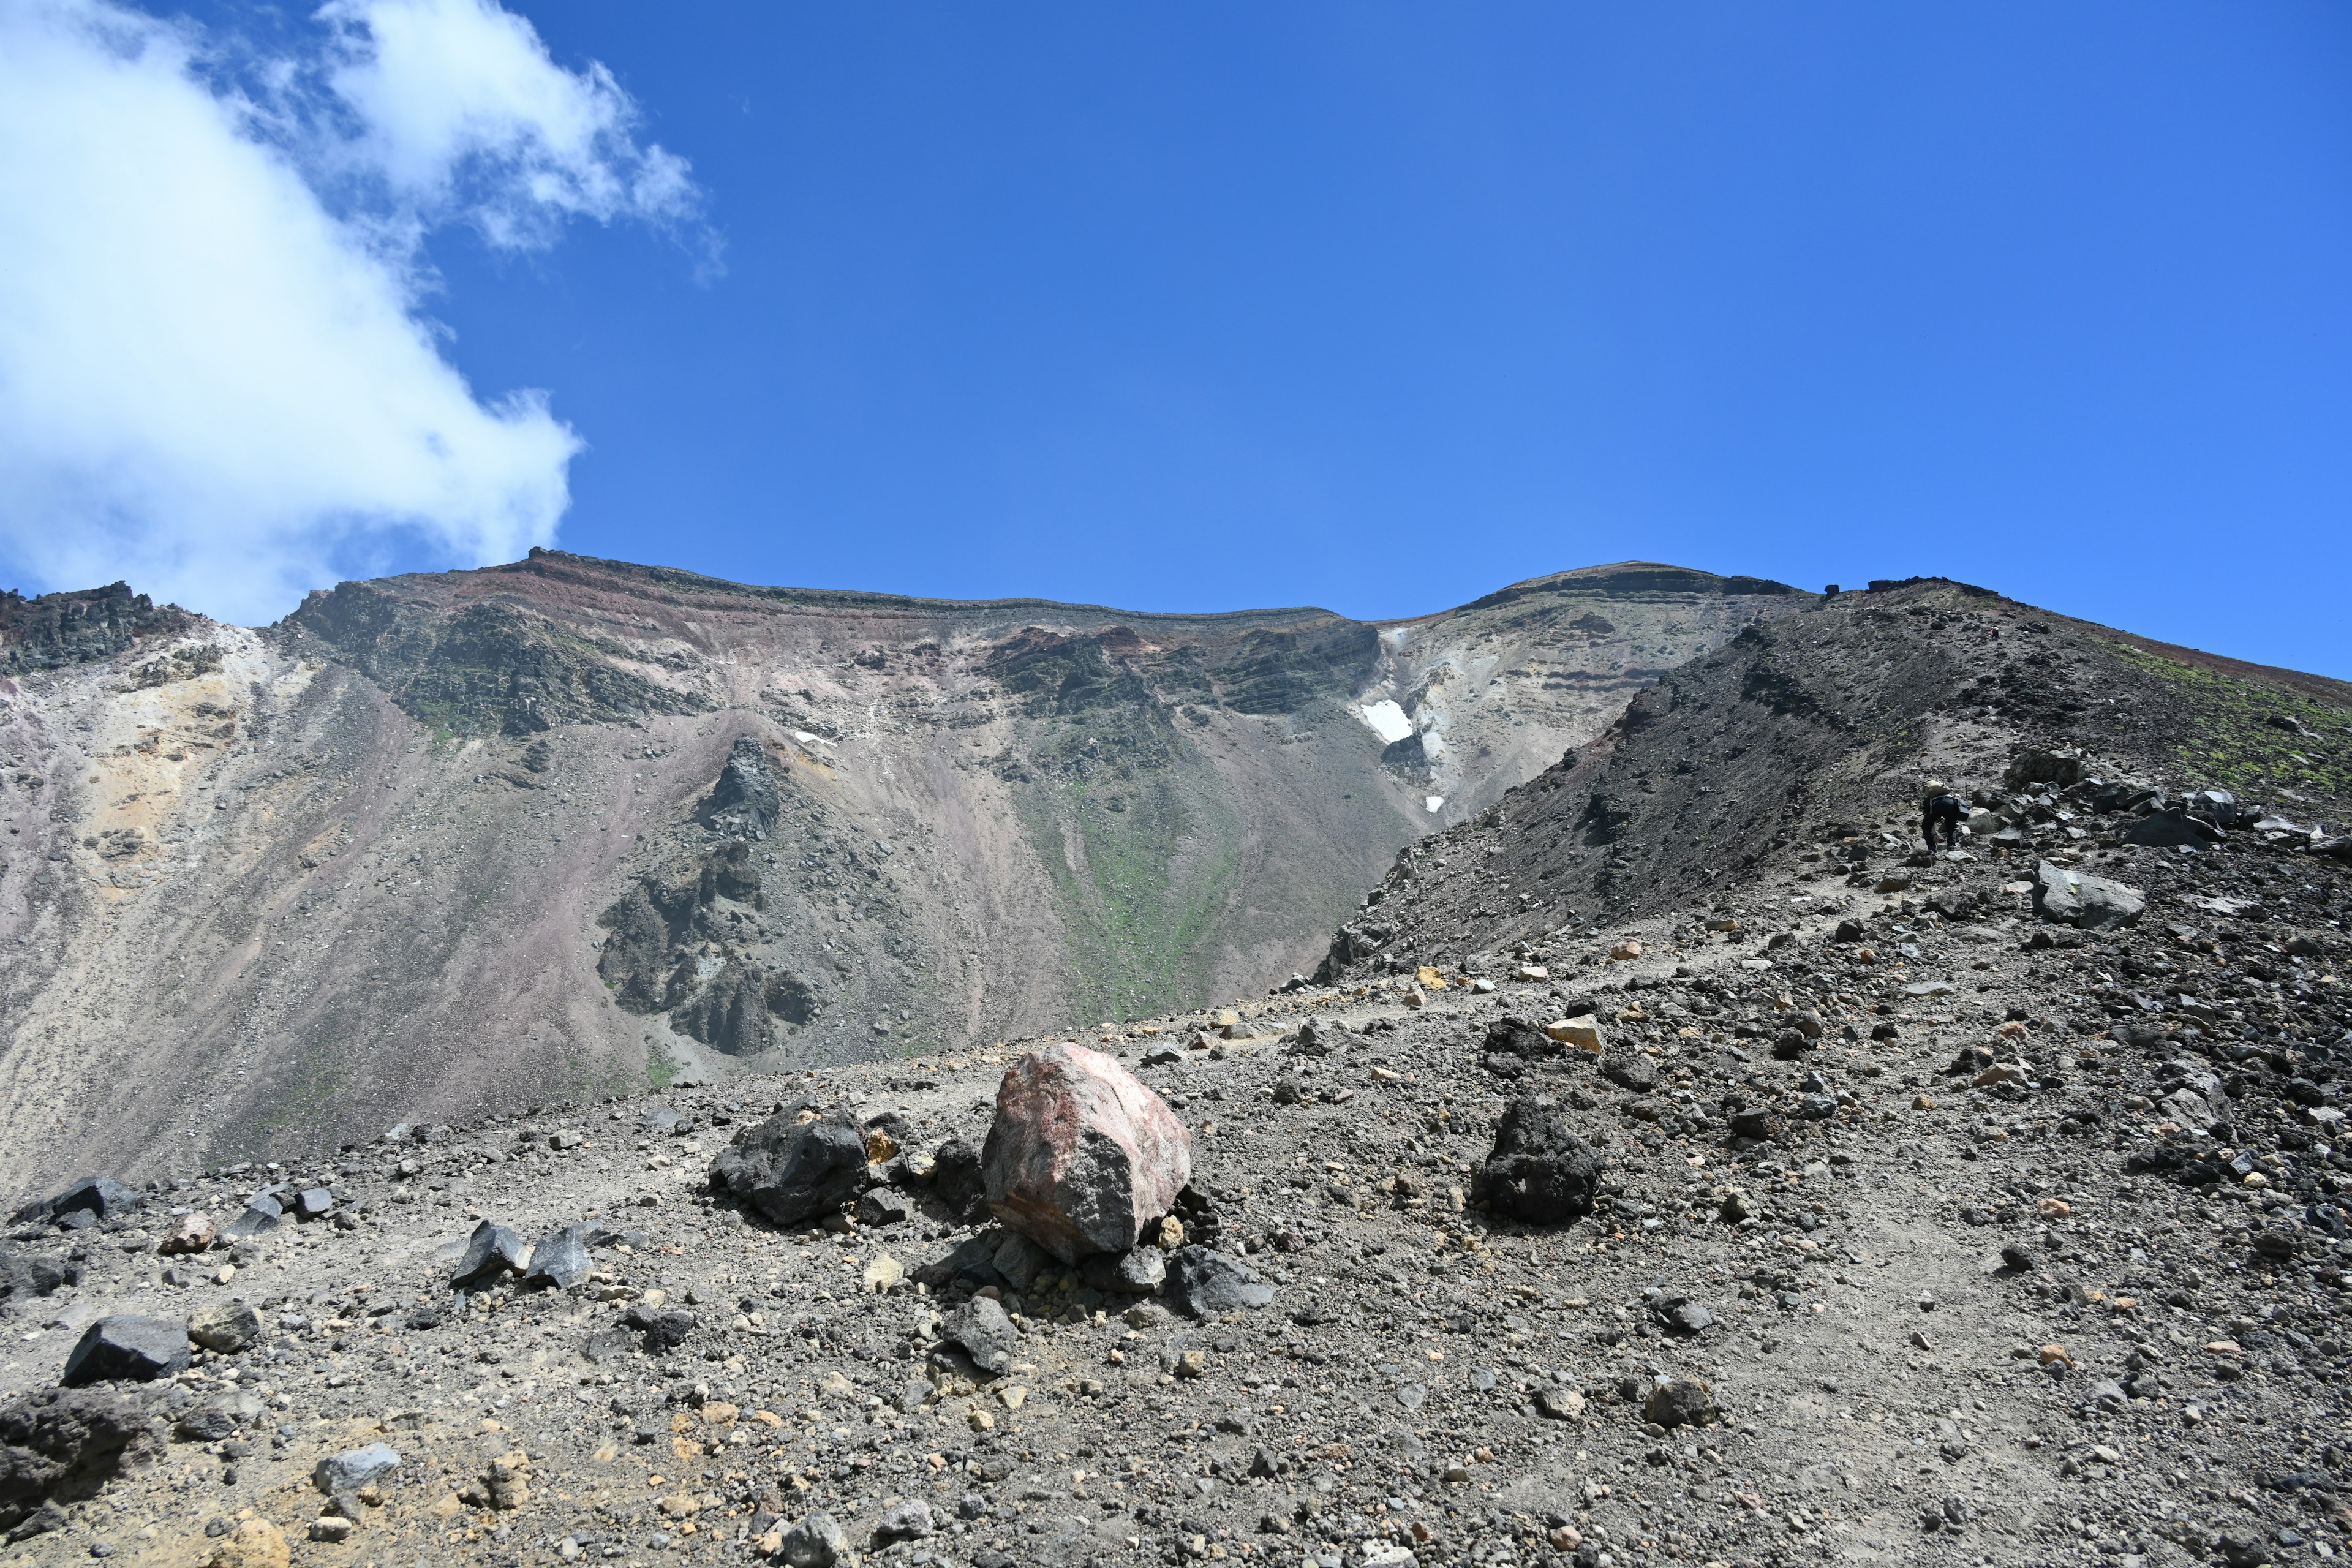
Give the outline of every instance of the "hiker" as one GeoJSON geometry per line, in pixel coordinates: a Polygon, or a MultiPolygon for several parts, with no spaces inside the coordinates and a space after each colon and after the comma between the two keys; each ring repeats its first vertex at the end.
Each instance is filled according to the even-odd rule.
{"type": "Polygon", "coordinates": [[[1937,847],[1937,828],[1939,824],[1943,826],[1945,848],[1957,848],[1959,827],[1968,814],[1967,806],[1958,795],[1950,792],[1944,781],[1931,781],[1926,785],[1922,824],[1927,847],[1932,853],[1937,847]]]}

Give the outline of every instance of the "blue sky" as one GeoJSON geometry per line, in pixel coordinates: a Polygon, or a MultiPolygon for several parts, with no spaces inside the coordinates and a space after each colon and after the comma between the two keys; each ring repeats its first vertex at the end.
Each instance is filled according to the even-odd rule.
{"type": "MultiPolygon", "coordinates": [[[[690,164],[693,200],[565,212],[559,236],[520,246],[449,208],[419,207],[413,310],[448,329],[431,342],[480,402],[543,388],[533,462],[556,463],[569,497],[531,513],[563,548],[752,580],[968,597],[1026,595],[1167,610],[1312,603],[1370,618],[1426,612],[1558,568],[1638,557],[1820,584],[1943,573],[2057,609],[2225,653],[2352,677],[2343,612],[2352,449],[2352,12],[2336,5],[690,5],[511,3],[564,72],[603,63],[636,116],[627,134],[690,164]]],[[[396,527],[341,532],[289,576],[492,557],[520,534],[396,527]]],[[[303,39],[304,12],[195,10],[208,41],[303,39]]]]}

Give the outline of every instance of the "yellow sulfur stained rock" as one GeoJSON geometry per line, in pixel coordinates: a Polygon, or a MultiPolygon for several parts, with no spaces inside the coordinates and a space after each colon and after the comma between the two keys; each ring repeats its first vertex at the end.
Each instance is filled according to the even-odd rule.
{"type": "Polygon", "coordinates": [[[268,1520],[253,1519],[243,1521],[221,1543],[211,1559],[212,1568],[288,1568],[290,1557],[289,1548],[280,1530],[268,1520]]]}
{"type": "Polygon", "coordinates": [[[1441,990],[1446,988],[1447,983],[1440,970],[1434,966],[1423,965],[1417,968],[1415,978],[1418,984],[1428,990],[1441,990]]]}
{"type": "Polygon", "coordinates": [[[1601,1033],[1597,1024],[1589,1020],[1581,1021],[1559,1021],[1546,1025],[1544,1033],[1552,1040],[1572,1046],[1590,1054],[1600,1055],[1603,1049],[1601,1033]]]}

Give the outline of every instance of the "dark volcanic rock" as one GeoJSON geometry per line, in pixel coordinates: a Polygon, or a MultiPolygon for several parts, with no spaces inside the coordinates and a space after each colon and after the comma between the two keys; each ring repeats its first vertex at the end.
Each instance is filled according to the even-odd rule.
{"type": "Polygon", "coordinates": [[[93,1322],[69,1353],[59,1378],[61,1386],[75,1387],[100,1382],[150,1381],[174,1374],[189,1366],[191,1352],[185,1321],[176,1318],[113,1316],[93,1322]]]}
{"type": "Polygon", "coordinates": [[[27,600],[15,590],[0,590],[0,676],[61,668],[107,658],[134,646],[141,637],[169,635],[186,628],[195,619],[174,605],[155,606],[145,594],[133,594],[126,583],[118,582],[102,588],[47,594],[27,600]]]}
{"type": "Polygon", "coordinates": [[[709,1171],[714,1184],[776,1226],[793,1226],[838,1209],[855,1198],[864,1185],[867,1159],[864,1134],[856,1120],[844,1110],[803,1122],[797,1112],[785,1111],[741,1132],[714,1160],[709,1171]]]}
{"type": "Polygon", "coordinates": [[[117,1218],[134,1210],[140,1202],[136,1192],[121,1183],[105,1176],[86,1176],[43,1203],[33,1205],[29,1211],[19,1212],[22,1218],[37,1212],[54,1219],[74,1212],[87,1212],[100,1219],[117,1218]]]}
{"type": "Polygon", "coordinates": [[[775,825],[780,810],[780,796],[763,749],[757,736],[747,734],[738,737],[702,811],[703,820],[716,830],[740,838],[764,839],[775,825]]]}
{"type": "Polygon", "coordinates": [[[977,1223],[988,1216],[988,1199],[980,1151],[962,1139],[953,1139],[941,1145],[934,1154],[932,1192],[956,1222],[967,1225],[977,1223]]]}
{"type": "Polygon", "coordinates": [[[962,1347],[976,1367],[987,1373],[1001,1374],[1010,1370],[1020,1334],[999,1302],[985,1296],[975,1298],[947,1319],[941,1336],[962,1347]]]}
{"type": "Polygon", "coordinates": [[[2043,861],[2038,868],[2033,894],[2034,910],[2044,921],[2092,930],[2105,930],[2135,924],[2146,907],[2146,897],[2137,889],[2043,861]]]}
{"type": "Polygon", "coordinates": [[[1181,1247],[1171,1257],[1165,1292],[1171,1305],[1192,1317],[1207,1318],[1233,1310],[1263,1308],[1272,1303],[1276,1289],[1239,1259],[1198,1245],[1181,1247]]]}
{"type": "Polygon", "coordinates": [[[94,1389],[51,1389],[33,1392],[0,1405],[0,1531],[13,1530],[47,1503],[73,1502],[91,1498],[108,1482],[162,1455],[163,1444],[155,1424],[139,1405],[112,1391],[94,1389]]]}
{"type": "Polygon", "coordinates": [[[1562,1224],[1592,1213],[1601,1170],[1601,1157],[1574,1135],[1550,1099],[1524,1097],[1512,1101],[1504,1113],[1493,1150],[1475,1176],[1473,1194],[1500,1213],[1538,1224],[1562,1224]]]}
{"type": "Polygon", "coordinates": [[[576,1226],[562,1228],[537,1243],[531,1249],[530,1265],[523,1280],[525,1287],[544,1286],[564,1289],[586,1279],[593,1266],[585,1244],[586,1227],[576,1226]]]}
{"type": "Polygon", "coordinates": [[[520,1237],[512,1230],[487,1220],[480,1222],[471,1235],[467,1250],[449,1279],[452,1288],[469,1289],[490,1283],[523,1268],[523,1251],[520,1237]]]}

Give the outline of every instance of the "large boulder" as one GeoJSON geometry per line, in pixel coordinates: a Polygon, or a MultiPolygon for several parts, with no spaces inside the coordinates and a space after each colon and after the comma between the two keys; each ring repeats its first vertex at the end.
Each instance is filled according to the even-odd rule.
{"type": "Polygon", "coordinates": [[[1025,1235],[1066,1264],[1096,1253],[1127,1251],[1149,1226],[1168,1213],[1191,1175],[1190,1133],[1163,1100],[1110,1057],[1076,1045],[1056,1045],[1025,1054],[1008,1069],[998,1092],[995,1114],[982,1156],[990,1207],[1003,1224],[1025,1235]]]}
{"type": "Polygon", "coordinates": [[[74,1387],[100,1382],[151,1381],[175,1374],[190,1366],[191,1353],[186,1323],[182,1319],[118,1315],[101,1319],[91,1324],[68,1355],[59,1378],[60,1386],[74,1387]]]}
{"type": "Polygon", "coordinates": [[[1601,1158],[1571,1131],[1554,1101],[1547,1097],[1522,1097],[1512,1101],[1504,1113],[1491,1153],[1474,1176],[1473,1194],[1496,1212],[1536,1224],[1564,1224],[1591,1213],[1601,1174],[1601,1158]]]}
{"type": "Polygon", "coordinates": [[[85,1500],[129,1469],[161,1457],[164,1446],[158,1427],[140,1404],[107,1389],[43,1389],[0,1404],[0,1533],[13,1531],[47,1504],[85,1500]]]}
{"type": "Polygon", "coordinates": [[[741,1132],[712,1161],[711,1182],[773,1225],[793,1226],[837,1210],[856,1197],[865,1185],[869,1155],[862,1126],[846,1110],[803,1121],[797,1111],[784,1111],[741,1132]]]}
{"type": "Polygon", "coordinates": [[[2129,886],[2042,861],[2038,868],[2033,896],[2034,911],[2044,921],[2092,930],[2114,929],[2136,923],[2146,907],[2146,895],[2129,886]]]}

